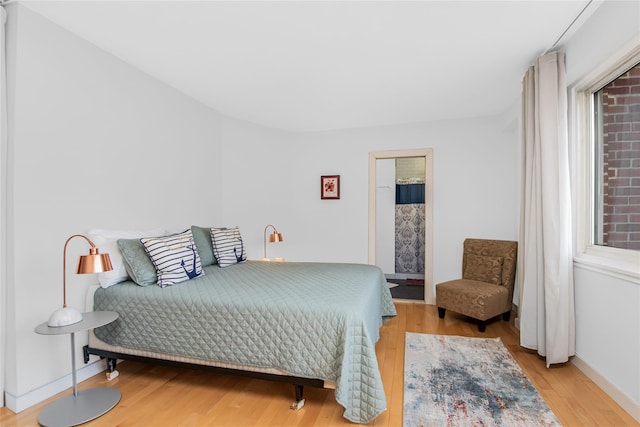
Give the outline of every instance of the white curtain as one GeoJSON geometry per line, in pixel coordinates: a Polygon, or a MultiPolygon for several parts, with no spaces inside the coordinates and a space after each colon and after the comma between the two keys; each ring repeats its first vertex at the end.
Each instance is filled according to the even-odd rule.
{"type": "Polygon", "coordinates": [[[523,78],[522,133],[523,178],[518,269],[520,281],[520,340],[523,347],[533,349],[546,358],[546,365],[566,362],[575,352],[575,319],[572,250],[569,152],[567,130],[567,93],[565,75],[565,59],[563,53],[554,52],[539,57],[523,78]]]}

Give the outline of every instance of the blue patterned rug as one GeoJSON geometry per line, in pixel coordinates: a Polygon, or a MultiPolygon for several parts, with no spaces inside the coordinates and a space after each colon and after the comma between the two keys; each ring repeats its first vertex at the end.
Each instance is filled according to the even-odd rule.
{"type": "Polygon", "coordinates": [[[465,337],[421,334],[406,332],[404,376],[404,400],[403,427],[435,426],[561,426],[558,420],[535,389],[499,338],[471,338],[465,337]]]}

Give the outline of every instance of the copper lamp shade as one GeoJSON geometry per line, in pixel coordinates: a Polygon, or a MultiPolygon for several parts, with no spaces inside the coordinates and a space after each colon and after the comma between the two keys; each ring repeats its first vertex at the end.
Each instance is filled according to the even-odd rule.
{"type": "Polygon", "coordinates": [[[279,242],[283,241],[283,238],[281,233],[275,232],[273,233],[271,233],[269,239],[270,243],[279,242]]]}
{"type": "Polygon", "coordinates": [[[263,260],[269,260],[269,258],[267,258],[266,243],[267,239],[267,231],[270,226],[273,230],[273,231],[269,236],[269,241],[270,243],[281,242],[283,241],[283,237],[281,233],[279,233],[273,225],[269,224],[265,227],[264,232],[264,256],[263,260]]]}
{"type": "Polygon", "coordinates": [[[65,243],[63,253],[63,307],[55,311],[50,317],[48,322],[48,326],[53,327],[62,327],[82,321],[82,315],[78,310],[67,307],[66,300],[66,255],[68,243],[75,237],[83,237],[90,245],[89,254],[80,256],[76,270],[76,274],[87,274],[98,273],[112,270],[112,265],[108,254],[99,254],[98,249],[93,242],[83,235],[76,234],[69,237],[65,243]]]}
{"type": "Polygon", "coordinates": [[[77,274],[92,274],[112,270],[112,265],[110,259],[109,254],[98,254],[98,248],[94,246],[90,248],[90,252],[89,255],[83,255],[79,257],[79,259],[76,271],[77,274]]]}

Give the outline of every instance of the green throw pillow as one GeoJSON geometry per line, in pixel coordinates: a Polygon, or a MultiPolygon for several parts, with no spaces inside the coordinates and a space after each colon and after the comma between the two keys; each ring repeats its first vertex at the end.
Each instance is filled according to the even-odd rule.
{"type": "Polygon", "coordinates": [[[202,267],[216,264],[217,262],[214,256],[210,227],[191,226],[191,230],[196,247],[199,254],[202,267]]]}
{"type": "Polygon", "coordinates": [[[118,239],[117,244],[121,252],[126,270],[133,281],[140,286],[147,286],[157,284],[157,273],[154,265],[145,250],[144,246],[139,239],[118,239]]]}

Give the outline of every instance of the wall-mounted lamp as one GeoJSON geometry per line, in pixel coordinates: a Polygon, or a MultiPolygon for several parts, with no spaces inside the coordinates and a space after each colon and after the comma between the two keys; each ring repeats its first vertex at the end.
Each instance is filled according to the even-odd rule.
{"type": "Polygon", "coordinates": [[[272,232],[269,236],[269,242],[271,243],[278,242],[282,242],[283,240],[282,234],[278,232],[274,226],[270,224],[269,224],[265,227],[264,232],[264,256],[263,260],[266,261],[270,260],[267,256],[266,244],[267,242],[267,231],[270,226],[273,230],[273,234],[272,232]]]}
{"type": "Polygon", "coordinates": [[[78,310],[67,307],[66,300],[66,255],[68,243],[75,237],[83,237],[91,246],[88,255],[84,255],[80,256],[76,270],[76,274],[87,274],[98,273],[112,270],[109,254],[99,254],[98,249],[93,242],[83,235],[77,234],[68,238],[64,245],[63,258],[63,307],[55,311],[50,317],[48,322],[48,326],[53,327],[62,327],[82,321],[82,315],[78,310]]]}

